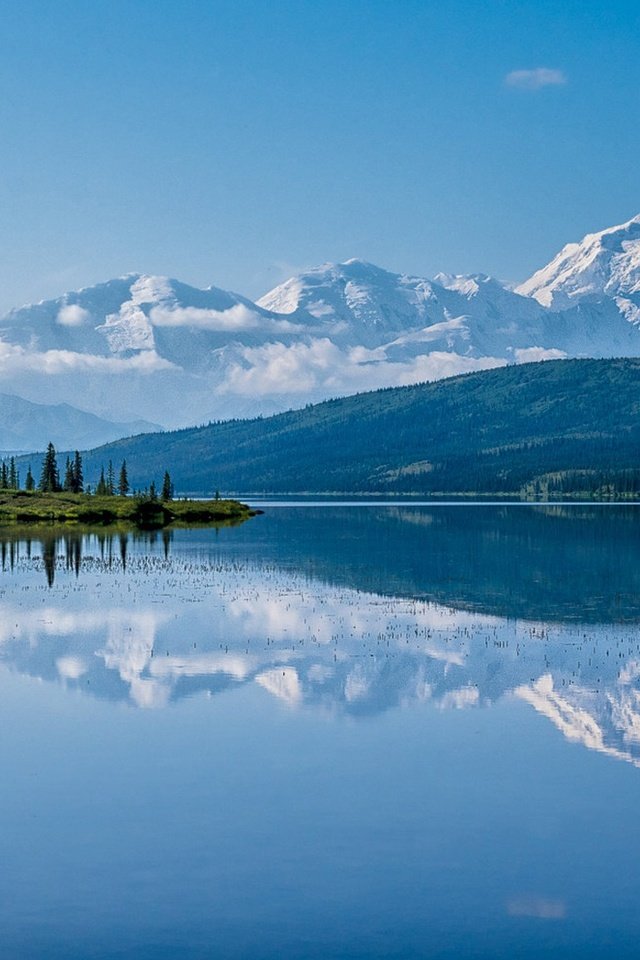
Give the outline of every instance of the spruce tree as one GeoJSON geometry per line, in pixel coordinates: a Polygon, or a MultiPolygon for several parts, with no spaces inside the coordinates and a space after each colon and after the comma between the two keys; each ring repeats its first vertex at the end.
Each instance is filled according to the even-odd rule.
{"type": "Polygon", "coordinates": [[[119,475],[118,494],[123,497],[127,496],[130,488],[129,484],[126,464],[126,460],[123,460],[119,475]]]}
{"type": "Polygon", "coordinates": [[[65,473],[63,485],[64,492],[74,492],[75,484],[73,465],[68,456],[67,455],[65,467],[65,473]]]}
{"type": "Polygon", "coordinates": [[[171,501],[173,497],[174,488],[168,471],[165,471],[164,476],[162,488],[161,499],[164,501],[171,501]]]}
{"type": "Polygon", "coordinates": [[[8,473],[6,463],[3,459],[0,471],[0,488],[4,490],[8,488],[8,473]]]}
{"type": "Polygon", "coordinates": [[[56,457],[56,453],[54,445],[50,442],[47,447],[44,459],[43,458],[41,477],[39,487],[42,492],[58,492],[60,488],[59,476],[56,457]]]}
{"type": "Polygon", "coordinates": [[[107,487],[105,478],[104,467],[102,467],[100,477],[96,487],[96,495],[100,496],[104,496],[107,492],[107,487]]]}
{"type": "Polygon", "coordinates": [[[154,481],[152,481],[149,487],[148,494],[150,500],[155,501],[157,498],[157,491],[156,486],[154,481]]]}
{"type": "Polygon", "coordinates": [[[115,492],[115,485],[113,464],[111,460],[109,460],[107,474],[106,487],[106,491],[108,495],[113,496],[115,492]]]}
{"type": "Polygon", "coordinates": [[[31,465],[29,465],[26,477],[25,484],[25,489],[31,493],[35,488],[35,481],[31,469],[31,465]]]}
{"type": "Polygon", "coordinates": [[[84,493],[84,484],[82,460],[80,453],[76,450],[74,454],[73,466],[74,484],[74,493],[84,493]]]}
{"type": "Polygon", "coordinates": [[[10,459],[9,476],[9,487],[14,490],[17,489],[17,476],[15,458],[13,455],[10,459]]]}

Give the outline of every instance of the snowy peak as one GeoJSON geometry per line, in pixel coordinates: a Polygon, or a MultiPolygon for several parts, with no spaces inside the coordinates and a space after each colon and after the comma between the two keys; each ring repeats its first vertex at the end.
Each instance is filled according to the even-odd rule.
{"type": "Polygon", "coordinates": [[[493,278],[484,274],[462,275],[440,274],[433,280],[387,271],[361,260],[349,260],[343,263],[325,265],[292,278],[263,297],[258,303],[264,307],[284,313],[304,313],[334,324],[333,336],[342,342],[359,342],[367,347],[382,348],[387,342],[396,349],[399,343],[429,343],[431,351],[451,351],[477,357],[488,351],[497,351],[499,356],[514,359],[514,349],[545,346],[543,332],[545,311],[535,300],[518,295],[493,278]],[[523,326],[525,330],[525,343],[517,331],[523,326]]]}
{"type": "Polygon", "coordinates": [[[535,298],[543,306],[556,310],[567,309],[584,300],[599,300],[605,297],[638,300],[640,293],[640,214],[625,223],[599,232],[586,235],[580,242],[566,245],[554,259],[516,289],[517,293],[535,298]]]}
{"type": "Polygon", "coordinates": [[[497,279],[489,275],[481,273],[477,274],[449,274],[440,272],[435,276],[434,281],[446,289],[458,292],[468,298],[475,297],[479,295],[495,296],[505,293],[510,297],[513,293],[497,279]]]}
{"type": "MultiPolygon", "coordinates": [[[[179,340],[189,339],[184,331],[210,334],[210,348],[222,337],[226,339],[242,331],[278,330],[277,317],[241,296],[212,286],[203,290],[163,276],[131,274],[123,277],[67,294],[55,300],[45,301],[12,311],[0,320],[0,338],[7,344],[40,351],[67,351],[107,357],[134,353],[145,353],[169,364],[174,363],[172,331],[180,330],[179,340]]],[[[194,362],[202,353],[202,343],[198,342],[194,349],[194,362]]],[[[290,325],[285,321],[279,327],[284,332],[290,325]]],[[[180,360],[184,359],[184,350],[180,349],[180,360]]]]}
{"type": "Polygon", "coordinates": [[[289,279],[257,301],[261,307],[284,314],[303,313],[325,323],[335,324],[336,328],[362,337],[362,342],[369,346],[381,336],[392,335],[429,323],[431,307],[437,300],[436,285],[429,280],[396,274],[359,259],[351,259],[341,263],[328,263],[289,279]]]}

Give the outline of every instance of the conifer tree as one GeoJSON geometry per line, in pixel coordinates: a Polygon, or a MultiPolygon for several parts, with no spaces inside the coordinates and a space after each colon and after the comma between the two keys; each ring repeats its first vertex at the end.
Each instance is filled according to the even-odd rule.
{"type": "Polygon", "coordinates": [[[15,457],[11,456],[10,460],[9,475],[9,487],[14,490],[17,489],[17,473],[16,468],[15,457]]]}
{"type": "Polygon", "coordinates": [[[40,478],[39,489],[43,492],[58,492],[60,488],[59,476],[56,457],[56,453],[54,445],[50,442],[48,445],[42,465],[41,480],[40,478]]]}
{"type": "Polygon", "coordinates": [[[119,475],[118,494],[123,497],[127,496],[130,488],[128,478],[126,460],[123,460],[119,475]]]}
{"type": "Polygon", "coordinates": [[[65,473],[63,485],[64,492],[74,492],[75,484],[73,465],[68,456],[67,455],[65,467],[65,473]]]}
{"type": "Polygon", "coordinates": [[[29,465],[26,477],[25,484],[25,489],[30,492],[35,489],[35,481],[32,472],[31,465],[29,465]]]}
{"type": "Polygon", "coordinates": [[[173,498],[174,488],[168,471],[165,471],[164,476],[162,488],[161,499],[164,501],[171,501],[173,498]]]}
{"type": "Polygon", "coordinates": [[[96,486],[96,495],[100,496],[104,496],[107,492],[107,487],[105,478],[104,467],[102,467],[100,477],[98,482],[96,486]]]}
{"type": "Polygon", "coordinates": [[[84,484],[82,460],[80,453],[76,450],[74,454],[73,466],[74,486],[74,493],[84,493],[84,484]]]}
{"type": "Polygon", "coordinates": [[[157,498],[157,491],[156,486],[154,481],[152,481],[149,487],[148,493],[149,499],[155,501],[157,498]]]}
{"type": "Polygon", "coordinates": [[[8,489],[8,475],[6,463],[3,459],[0,471],[0,489],[8,489]]]}
{"type": "Polygon", "coordinates": [[[113,496],[115,492],[115,485],[113,464],[111,460],[109,460],[107,473],[106,486],[106,491],[108,495],[113,496]]]}

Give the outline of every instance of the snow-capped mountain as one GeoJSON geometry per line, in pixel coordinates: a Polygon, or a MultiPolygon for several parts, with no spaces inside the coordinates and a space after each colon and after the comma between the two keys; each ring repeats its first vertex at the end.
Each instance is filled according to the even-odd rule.
{"type": "Polygon", "coordinates": [[[567,244],[554,259],[516,289],[520,294],[534,298],[543,306],[557,310],[568,309],[580,302],[597,302],[606,297],[615,301],[626,316],[628,304],[638,310],[640,303],[640,214],[624,224],[585,236],[581,242],[567,244]]]}
{"type": "Polygon", "coordinates": [[[142,415],[171,426],[182,425],[229,412],[242,412],[242,400],[234,411],[217,398],[216,389],[222,384],[227,352],[237,343],[247,348],[271,339],[287,344],[299,331],[289,318],[279,318],[242,297],[214,288],[202,290],[165,278],[133,274],[47,301],[13,310],[0,321],[0,372],[2,385],[43,403],[78,402],[102,416],[117,418],[142,415]]]}
{"type": "Polygon", "coordinates": [[[514,362],[580,356],[634,356],[640,353],[640,216],[624,225],[587,236],[580,244],[570,244],[547,266],[513,291],[487,275],[453,276],[442,274],[432,279],[396,274],[357,259],[321,266],[290,279],[256,301],[213,287],[200,289],[167,278],[134,274],[9,312],[0,322],[0,387],[40,402],[78,404],[100,416],[118,420],[141,417],[173,427],[226,417],[265,414],[330,397],[384,386],[401,385],[514,362]]]}
{"type": "Polygon", "coordinates": [[[541,335],[546,313],[531,299],[514,294],[493,278],[483,275],[458,277],[440,274],[434,280],[395,274],[363,261],[353,259],[341,264],[328,264],[289,280],[260,299],[257,304],[267,309],[287,315],[309,314],[318,321],[333,324],[333,339],[374,348],[385,347],[408,335],[414,342],[431,343],[433,349],[454,350],[461,355],[479,356],[492,352],[498,354],[525,343],[530,347],[532,334],[541,335]]]}

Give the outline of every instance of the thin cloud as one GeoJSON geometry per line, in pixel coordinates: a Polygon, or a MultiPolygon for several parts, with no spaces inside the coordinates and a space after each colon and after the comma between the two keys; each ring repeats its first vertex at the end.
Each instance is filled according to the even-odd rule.
{"type": "Polygon", "coordinates": [[[517,70],[512,71],[505,76],[505,85],[516,88],[530,90],[537,90],[549,86],[561,86],[567,84],[567,78],[562,70],[543,67],[533,69],[517,70]]]}
{"type": "Polygon", "coordinates": [[[511,899],[507,904],[507,912],[510,916],[521,917],[532,917],[540,919],[546,919],[557,920],[562,919],[566,916],[567,910],[566,904],[564,900],[527,896],[518,898],[511,899]]]}
{"type": "Polygon", "coordinates": [[[131,356],[117,357],[108,357],[66,350],[56,349],[39,352],[30,352],[21,346],[0,342],[0,374],[7,375],[25,371],[54,375],[64,374],[72,372],[109,375],[133,372],[150,375],[160,371],[177,369],[174,364],[160,356],[153,350],[143,350],[131,356]]]}
{"type": "Polygon", "coordinates": [[[150,312],[150,318],[155,327],[184,327],[219,332],[231,332],[260,330],[284,333],[296,333],[305,332],[306,327],[289,321],[264,316],[240,303],[225,310],[219,310],[191,307],[153,307],[150,312]]]}

